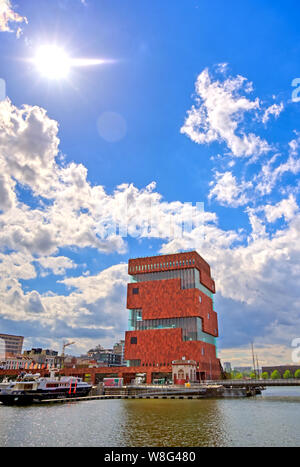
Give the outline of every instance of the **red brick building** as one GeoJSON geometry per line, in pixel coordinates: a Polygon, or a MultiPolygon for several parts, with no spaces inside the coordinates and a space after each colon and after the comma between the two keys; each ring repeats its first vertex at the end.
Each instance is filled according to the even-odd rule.
{"type": "Polygon", "coordinates": [[[216,350],[216,339],[218,335],[218,327],[217,314],[214,310],[213,297],[215,290],[215,284],[211,276],[210,266],[198,253],[194,252],[134,259],[129,260],[128,272],[131,277],[131,282],[128,286],[127,297],[127,307],[129,311],[129,329],[126,333],[125,340],[125,357],[131,370],[135,368],[137,373],[147,373],[147,380],[165,377],[172,379],[172,361],[182,359],[193,360],[197,362],[197,379],[219,379],[221,375],[221,369],[216,350]]]}

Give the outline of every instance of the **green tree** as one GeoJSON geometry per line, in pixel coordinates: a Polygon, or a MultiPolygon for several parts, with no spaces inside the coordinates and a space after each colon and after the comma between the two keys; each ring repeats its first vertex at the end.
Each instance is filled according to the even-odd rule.
{"type": "Polygon", "coordinates": [[[296,370],[296,371],[294,375],[295,378],[299,378],[300,380],[300,369],[296,370]]]}
{"type": "Polygon", "coordinates": [[[281,376],[278,370],[274,370],[271,375],[271,379],[281,379],[281,376]]]}
{"type": "Polygon", "coordinates": [[[251,374],[250,372],[250,378],[252,379],[256,379],[256,375],[253,371],[251,374]]]}
{"type": "Polygon", "coordinates": [[[261,376],[263,380],[264,379],[269,379],[269,375],[268,372],[263,372],[261,376]]]}
{"type": "Polygon", "coordinates": [[[237,373],[236,375],[236,379],[243,379],[244,377],[242,373],[237,373]]]}
{"type": "Polygon", "coordinates": [[[283,377],[284,379],[288,379],[292,378],[292,374],[290,370],[286,370],[284,373],[283,377]]]}

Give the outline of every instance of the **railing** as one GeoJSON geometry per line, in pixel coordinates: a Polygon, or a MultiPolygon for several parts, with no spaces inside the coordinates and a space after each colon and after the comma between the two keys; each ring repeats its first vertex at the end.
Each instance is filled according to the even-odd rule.
{"type": "Polygon", "coordinates": [[[209,380],[201,384],[210,385],[236,386],[300,386],[300,379],[296,379],[290,378],[292,379],[246,379],[224,380],[209,380]]]}
{"type": "MultiPolygon", "coordinates": [[[[170,385],[146,385],[141,384],[139,385],[129,385],[119,389],[124,391],[124,394],[127,393],[127,395],[144,397],[151,396],[162,396],[190,395],[195,394],[193,395],[201,394],[205,392],[205,387],[199,384],[190,387],[170,385]]],[[[112,389],[112,391],[105,391],[108,392],[114,393],[114,388],[105,388],[108,389],[112,389]]]]}

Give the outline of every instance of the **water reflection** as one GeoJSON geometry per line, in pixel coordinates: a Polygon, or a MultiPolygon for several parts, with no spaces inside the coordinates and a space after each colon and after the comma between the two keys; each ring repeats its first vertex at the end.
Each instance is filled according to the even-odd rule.
{"type": "Polygon", "coordinates": [[[106,400],[75,403],[42,405],[27,407],[10,407],[0,406],[0,446],[67,446],[146,447],[247,446],[300,446],[300,420],[299,416],[300,400],[300,388],[272,388],[255,398],[204,400],[106,400]]]}
{"type": "Polygon", "coordinates": [[[129,400],[124,404],[124,416],[126,416],[123,435],[126,446],[157,446],[161,447],[196,446],[219,446],[227,444],[227,435],[224,431],[224,418],[219,406],[219,401],[215,400],[143,400],[139,401],[129,400]]]}

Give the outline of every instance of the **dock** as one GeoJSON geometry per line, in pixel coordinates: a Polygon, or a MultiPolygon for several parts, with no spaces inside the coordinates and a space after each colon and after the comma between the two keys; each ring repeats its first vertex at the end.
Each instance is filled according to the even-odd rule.
{"type": "Polygon", "coordinates": [[[119,388],[106,388],[104,394],[96,394],[83,397],[70,397],[55,399],[47,399],[40,402],[44,404],[55,403],[62,403],[79,402],[101,400],[119,400],[164,399],[179,399],[183,400],[187,399],[191,400],[211,398],[244,397],[256,395],[252,392],[250,393],[246,389],[240,388],[226,388],[220,385],[204,386],[190,387],[192,388],[166,386],[162,387],[141,385],[134,387],[131,386],[119,388]]]}

